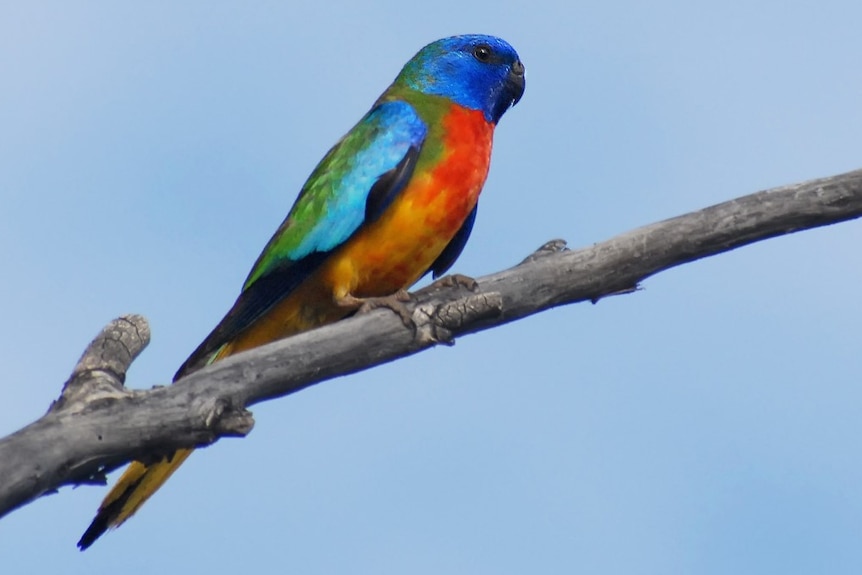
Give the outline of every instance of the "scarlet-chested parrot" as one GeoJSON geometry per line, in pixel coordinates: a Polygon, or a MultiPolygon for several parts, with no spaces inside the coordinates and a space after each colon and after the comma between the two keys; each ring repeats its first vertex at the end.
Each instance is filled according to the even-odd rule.
{"type": "MultiPolygon", "coordinates": [[[[422,48],[406,65],[365,116],[325,155],[308,179],[287,216],[256,261],[233,307],[178,370],[174,380],[230,355],[341,319],[371,299],[389,296],[406,289],[429,272],[438,277],[450,267],[462,251],[474,223],[479,195],[488,174],[494,129],[503,114],[521,98],[525,87],[524,67],[514,49],[502,39],[485,35],[462,35],[439,40],[422,48]]],[[[193,451],[184,448],[156,463],[133,462],[104,500],[97,515],[77,545],[84,550],[103,533],[127,520],[168,478],[193,451]]]]}

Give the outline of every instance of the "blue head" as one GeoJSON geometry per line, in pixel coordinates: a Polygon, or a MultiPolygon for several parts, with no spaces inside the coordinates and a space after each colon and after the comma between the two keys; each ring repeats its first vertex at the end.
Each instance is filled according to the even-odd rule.
{"type": "Polygon", "coordinates": [[[514,49],[502,39],[485,35],[461,35],[442,39],[425,46],[405,65],[395,82],[424,93],[446,97],[462,106],[483,112],[487,120],[496,124],[507,109],[517,103],[523,94],[525,86],[524,67],[514,49]]]}

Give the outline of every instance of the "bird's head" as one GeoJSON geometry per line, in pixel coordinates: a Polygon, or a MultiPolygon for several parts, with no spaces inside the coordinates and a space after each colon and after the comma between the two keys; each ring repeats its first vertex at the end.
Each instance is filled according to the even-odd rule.
{"type": "Polygon", "coordinates": [[[401,84],[423,93],[447,97],[459,105],[483,112],[487,120],[496,124],[507,109],[517,103],[523,94],[525,86],[525,69],[513,47],[500,38],[486,35],[461,35],[438,40],[422,48],[404,67],[396,80],[396,84],[401,84]]]}

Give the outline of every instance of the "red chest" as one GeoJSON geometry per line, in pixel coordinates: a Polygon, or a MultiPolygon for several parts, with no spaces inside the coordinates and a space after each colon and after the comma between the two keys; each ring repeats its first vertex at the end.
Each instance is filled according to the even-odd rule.
{"type": "MultiPolygon", "coordinates": [[[[425,216],[443,220],[457,230],[475,205],[488,173],[492,145],[493,125],[488,123],[481,112],[455,107],[443,118],[443,155],[436,164],[424,174],[417,174],[404,196],[414,196],[415,207],[429,209],[425,216]]],[[[416,213],[417,217],[421,219],[422,214],[416,213]]]]}
{"type": "MultiPolygon", "coordinates": [[[[481,112],[453,108],[442,120],[442,146],[437,143],[439,153],[430,166],[424,165],[421,158],[410,182],[378,220],[360,231],[329,259],[322,274],[332,293],[337,296],[352,294],[360,297],[383,295],[411,286],[426,272],[458,231],[475,206],[488,172],[490,160],[493,125],[486,122],[481,112]]],[[[426,146],[434,146],[434,142],[426,142],[426,146]]]]}

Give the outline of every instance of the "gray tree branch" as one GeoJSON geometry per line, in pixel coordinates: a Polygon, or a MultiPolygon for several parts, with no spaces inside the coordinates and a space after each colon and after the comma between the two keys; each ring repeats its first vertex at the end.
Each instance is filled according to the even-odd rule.
{"type": "Polygon", "coordinates": [[[569,251],[562,240],[551,241],[514,268],[480,278],[474,291],[459,285],[433,285],[416,293],[408,306],[416,329],[408,329],[396,315],[384,309],[352,318],[228,358],[187,377],[173,385],[135,392],[124,387],[126,369],[149,341],[149,329],[143,317],[131,315],[115,320],[92,342],[63,388],[62,395],[42,418],[0,441],[0,516],[64,485],[105,482],[105,473],[132,460],[148,460],[180,447],[205,446],[224,436],[243,436],[251,430],[254,420],[245,407],[297,391],[330,378],[359,371],[418,352],[439,343],[450,344],[459,336],[487,329],[557,306],[634,291],[643,279],[666,269],[780,235],[849,220],[862,216],[862,169],[849,173],[763,191],[631,231],[590,247],[569,251]]]}

